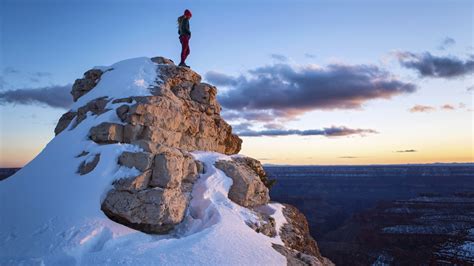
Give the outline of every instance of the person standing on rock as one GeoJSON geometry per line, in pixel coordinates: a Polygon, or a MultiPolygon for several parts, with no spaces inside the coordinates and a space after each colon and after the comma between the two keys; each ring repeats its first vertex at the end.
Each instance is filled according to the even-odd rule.
{"type": "Polygon", "coordinates": [[[191,37],[191,33],[189,23],[189,21],[192,16],[192,14],[190,10],[186,9],[183,15],[179,17],[178,18],[178,28],[179,38],[182,46],[181,55],[181,61],[179,65],[179,66],[188,67],[190,66],[186,65],[185,61],[190,52],[189,44],[189,40],[191,37]]]}

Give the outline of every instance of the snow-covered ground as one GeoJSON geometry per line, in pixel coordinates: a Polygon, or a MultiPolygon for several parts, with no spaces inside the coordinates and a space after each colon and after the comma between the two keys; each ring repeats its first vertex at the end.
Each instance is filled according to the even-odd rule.
{"type": "MultiPolygon", "coordinates": [[[[256,219],[253,212],[234,203],[226,197],[233,180],[214,167],[214,161],[231,158],[218,153],[196,152],[192,155],[204,163],[206,172],[201,175],[194,187],[190,206],[184,222],[168,235],[149,235],[110,221],[100,210],[101,201],[115,179],[137,175],[138,170],[121,167],[117,164],[117,157],[124,151],[139,151],[136,146],[125,144],[98,145],[88,139],[89,128],[104,122],[121,123],[114,110],[120,105],[109,102],[107,107],[110,111],[98,116],[91,114],[74,129],[66,129],[53,139],[37,157],[13,176],[0,182],[0,265],[119,265],[282,265],[286,264],[286,258],[272,248],[272,243],[282,244],[279,237],[272,238],[256,233],[244,221],[256,219]],[[85,157],[76,157],[86,150],[90,160],[97,153],[101,154],[99,163],[91,173],[81,176],[75,172],[85,157]]],[[[156,82],[156,65],[147,58],[137,58],[120,62],[104,69],[113,69],[104,73],[97,87],[77,101],[72,108],[75,109],[98,97],[120,98],[139,95],[149,95],[148,87],[156,82]]],[[[268,204],[266,210],[271,212],[279,229],[285,221],[280,204],[268,204]]]]}

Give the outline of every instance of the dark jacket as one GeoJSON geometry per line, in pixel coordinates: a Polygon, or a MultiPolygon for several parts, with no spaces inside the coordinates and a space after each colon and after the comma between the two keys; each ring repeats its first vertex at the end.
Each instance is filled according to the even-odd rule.
{"type": "Polygon", "coordinates": [[[180,36],[185,35],[191,36],[191,33],[189,23],[189,18],[188,20],[185,16],[182,20],[182,21],[179,26],[179,30],[178,32],[180,36]]]}

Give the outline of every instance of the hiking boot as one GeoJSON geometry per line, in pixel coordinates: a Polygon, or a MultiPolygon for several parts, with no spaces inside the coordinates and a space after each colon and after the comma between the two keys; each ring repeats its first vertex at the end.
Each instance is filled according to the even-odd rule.
{"type": "Polygon", "coordinates": [[[182,67],[190,68],[190,66],[186,65],[186,64],[182,62],[178,65],[182,67]]]}

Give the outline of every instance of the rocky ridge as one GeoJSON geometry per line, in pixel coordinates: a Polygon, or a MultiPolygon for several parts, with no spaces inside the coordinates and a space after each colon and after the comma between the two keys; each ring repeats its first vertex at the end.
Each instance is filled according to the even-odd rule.
{"type": "MultiPolygon", "coordinates": [[[[89,139],[98,145],[129,144],[137,147],[137,151],[125,151],[118,157],[117,164],[123,167],[135,169],[139,174],[114,181],[102,201],[101,208],[105,215],[116,222],[146,233],[159,234],[167,234],[178,226],[185,218],[192,196],[193,186],[200,175],[206,172],[204,164],[193,157],[192,152],[199,151],[215,152],[233,156],[229,160],[219,160],[213,165],[233,180],[228,196],[233,202],[252,210],[259,220],[245,223],[256,231],[270,237],[280,237],[284,245],[275,244],[274,248],[286,257],[289,265],[332,265],[329,260],[321,256],[314,240],[309,234],[306,218],[294,207],[285,205],[283,213],[287,223],[277,232],[274,220],[262,208],[269,203],[269,188],[271,184],[260,162],[254,159],[236,154],[240,151],[242,140],[232,132],[232,128],[220,116],[221,108],[216,98],[217,88],[207,83],[202,83],[200,75],[189,69],[175,66],[171,60],[161,57],[156,57],[151,59],[156,65],[156,81],[148,87],[151,95],[120,98],[99,97],[78,108],[70,110],[61,117],[55,130],[56,136],[66,130],[72,130],[89,116],[99,116],[114,111],[118,119],[114,122],[107,121],[90,128],[89,139]]],[[[104,73],[113,69],[102,70],[93,69],[86,72],[83,78],[76,80],[72,89],[73,100],[77,101],[92,91],[99,84],[104,73]]],[[[100,154],[90,154],[86,150],[76,157],[84,158],[77,171],[81,176],[92,172],[102,158],[100,154]]]]}

